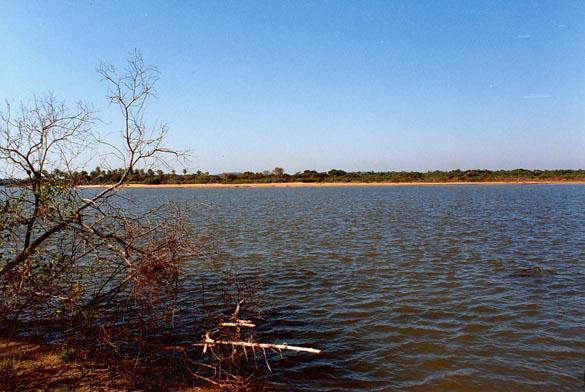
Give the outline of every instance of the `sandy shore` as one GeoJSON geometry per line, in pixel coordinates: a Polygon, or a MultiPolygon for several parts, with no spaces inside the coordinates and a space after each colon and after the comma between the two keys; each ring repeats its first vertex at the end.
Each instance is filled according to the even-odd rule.
{"type": "Polygon", "coordinates": [[[113,375],[105,366],[89,361],[79,361],[65,358],[63,346],[52,346],[24,341],[11,341],[0,336],[0,391],[26,391],[57,390],[62,391],[75,390],[87,392],[94,391],[101,391],[105,392],[114,391],[130,390],[132,386],[129,377],[122,375],[113,375]]]}
{"type": "MultiPolygon", "coordinates": [[[[157,185],[139,184],[127,184],[123,187],[130,188],[157,188],[161,189],[168,188],[194,188],[202,189],[225,188],[291,188],[314,187],[356,187],[365,186],[374,187],[397,186],[446,186],[493,185],[585,185],[585,181],[525,181],[523,182],[422,182],[416,183],[412,182],[408,183],[386,182],[338,182],[316,183],[291,182],[285,183],[262,183],[240,184],[222,184],[218,183],[204,184],[161,184],[157,185]]],[[[86,185],[81,188],[103,188],[107,185],[86,185]]]]}
{"type": "MultiPolygon", "coordinates": [[[[107,364],[98,363],[90,359],[67,358],[63,346],[46,344],[31,341],[11,340],[0,336],[0,391],[66,391],[101,392],[132,391],[139,390],[129,375],[118,372],[113,368],[108,368],[107,364]]],[[[180,384],[177,389],[186,392],[210,392],[219,391],[219,389],[186,386],[179,388],[180,384]]]]}

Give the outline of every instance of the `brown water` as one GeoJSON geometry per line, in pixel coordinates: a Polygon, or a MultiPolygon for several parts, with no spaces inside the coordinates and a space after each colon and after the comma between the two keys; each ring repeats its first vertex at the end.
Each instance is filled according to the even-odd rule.
{"type": "Polygon", "coordinates": [[[194,222],[215,234],[223,260],[232,260],[244,271],[258,271],[265,280],[264,303],[275,310],[264,330],[286,342],[324,349],[323,356],[299,355],[272,358],[273,373],[267,378],[272,387],[286,390],[507,391],[575,391],[584,389],[585,353],[585,186],[573,185],[537,186],[386,187],[271,189],[137,189],[128,191],[148,203],[163,200],[178,200],[194,207],[194,222]],[[539,273],[517,273],[533,265],[549,269],[539,273]]]}

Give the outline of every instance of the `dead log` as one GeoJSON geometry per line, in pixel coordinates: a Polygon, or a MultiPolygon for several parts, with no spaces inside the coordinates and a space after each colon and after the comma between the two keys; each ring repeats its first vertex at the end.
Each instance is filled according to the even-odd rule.
{"type": "Polygon", "coordinates": [[[239,346],[244,348],[248,347],[254,349],[258,348],[261,349],[270,349],[278,351],[283,351],[285,350],[299,352],[305,352],[315,354],[320,354],[323,352],[317,349],[305,347],[288,345],[286,342],[281,344],[258,343],[242,341],[235,341],[215,340],[210,337],[207,333],[202,343],[198,343],[194,345],[204,346],[203,351],[205,354],[208,348],[217,345],[233,346],[231,347],[239,346]]]}

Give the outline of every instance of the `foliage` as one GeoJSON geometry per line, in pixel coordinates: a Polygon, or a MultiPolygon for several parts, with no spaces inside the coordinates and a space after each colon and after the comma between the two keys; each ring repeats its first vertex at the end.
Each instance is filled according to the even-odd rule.
{"type": "MultiPolygon", "coordinates": [[[[314,170],[307,170],[293,174],[286,174],[282,168],[277,167],[271,172],[257,172],[227,173],[214,175],[207,172],[198,171],[189,175],[185,170],[182,174],[166,173],[161,170],[156,171],[140,169],[133,170],[129,175],[127,182],[137,184],[239,184],[262,183],[293,182],[315,183],[324,182],[330,183],[341,182],[385,182],[408,183],[490,182],[563,181],[585,181],[585,170],[526,170],[522,169],[506,170],[464,170],[413,172],[372,172],[348,172],[337,169],[333,169],[326,172],[318,172],[314,170]]],[[[86,185],[103,185],[115,183],[120,179],[123,173],[123,169],[101,170],[99,167],[89,173],[85,172],[73,172],[69,180],[86,185]]]]}

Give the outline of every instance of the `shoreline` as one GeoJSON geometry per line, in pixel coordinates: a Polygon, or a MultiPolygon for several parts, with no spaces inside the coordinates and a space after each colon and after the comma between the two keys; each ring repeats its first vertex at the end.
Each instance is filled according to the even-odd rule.
{"type": "MultiPolygon", "coordinates": [[[[125,184],[121,188],[157,188],[161,189],[176,188],[201,189],[234,188],[296,188],[313,187],[317,188],[324,187],[385,187],[408,186],[463,186],[478,185],[482,186],[497,185],[585,185],[585,181],[522,181],[518,182],[506,181],[486,181],[484,182],[331,182],[313,183],[297,182],[263,183],[245,183],[239,184],[235,183],[231,184],[219,183],[187,184],[125,184]]],[[[111,185],[107,184],[100,185],[80,185],[79,188],[105,188],[111,185]]]]}
{"type": "Polygon", "coordinates": [[[86,391],[113,391],[128,390],[133,386],[129,377],[123,374],[114,374],[106,365],[93,361],[67,357],[66,347],[62,345],[52,345],[31,339],[15,340],[2,336],[0,340],[0,390],[50,390],[70,390],[69,388],[86,391]]]}

